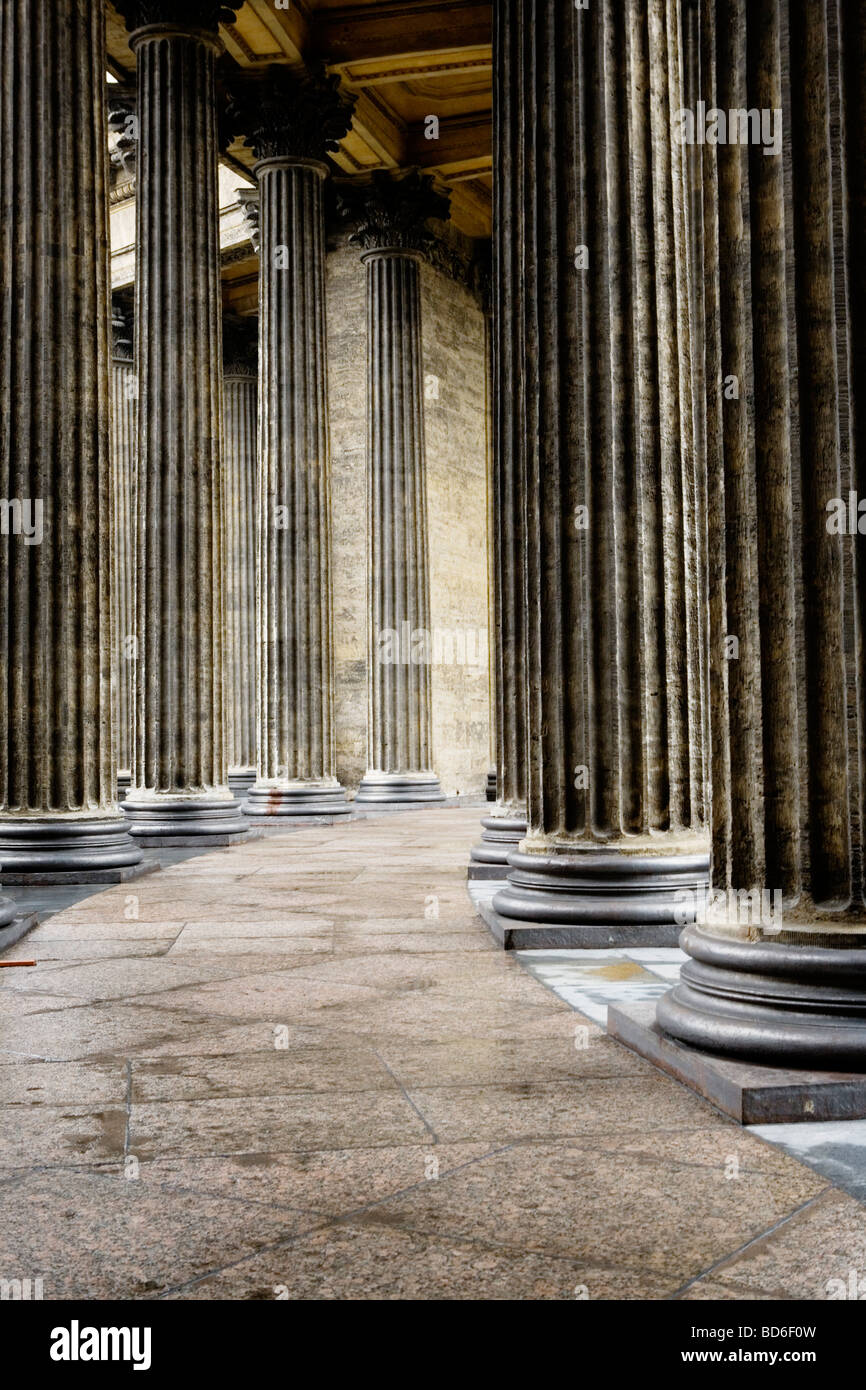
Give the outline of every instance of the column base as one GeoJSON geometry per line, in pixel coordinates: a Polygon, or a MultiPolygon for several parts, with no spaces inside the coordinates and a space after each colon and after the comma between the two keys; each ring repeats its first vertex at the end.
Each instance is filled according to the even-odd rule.
{"type": "Polygon", "coordinates": [[[681,929],[677,925],[662,924],[618,923],[604,926],[594,923],[547,923],[539,920],[527,921],[507,917],[497,912],[494,905],[503,880],[485,881],[469,878],[467,886],[470,900],[496,943],[504,950],[545,951],[564,949],[583,950],[618,949],[638,947],[676,947],[681,929]]]}
{"type": "Polygon", "coordinates": [[[4,896],[0,896],[0,932],[11,925],[19,911],[18,906],[13,899],[4,896]]]}
{"type": "Polygon", "coordinates": [[[331,817],[350,813],[353,807],[346,799],[345,789],[337,782],[321,780],[312,782],[256,783],[251,787],[242,808],[245,815],[253,819],[275,819],[305,817],[331,817]]]}
{"type": "Polygon", "coordinates": [[[501,920],[522,924],[524,935],[528,927],[540,927],[548,938],[552,926],[558,931],[560,945],[599,946],[627,944],[676,945],[683,924],[694,918],[701,892],[707,890],[710,854],[700,841],[691,840],[676,852],[648,852],[649,845],[628,853],[621,848],[595,844],[583,851],[570,844],[543,852],[511,851],[506,886],[492,898],[492,909],[501,920]]]}
{"type": "Polygon", "coordinates": [[[124,812],[129,822],[129,831],[139,845],[147,847],[187,847],[202,848],[228,846],[248,836],[249,825],[241,813],[239,802],[230,796],[206,795],[185,797],[166,793],[143,793],[139,787],[131,791],[124,804],[124,812]]]}
{"type": "Polygon", "coordinates": [[[446,800],[438,778],[433,772],[411,773],[387,773],[372,771],[366,773],[360,784],[354,805],[359,806],[373,806],[388,807],[423,802],[437,803],[446,800]]]}
{"type": "Polygon", "coordinates": [[[509,856],[527,835],[527,822],[525,817],[505,814],[493,815],[481,819],[482,831],[480,843],[471,849],[468,879],[506,880],[509,873],[509,856]]]}
{"type": "Polygon", "coordinates": [[[228,784],[231,795],[241,801],[246,798],[250,790],[255,783],[257,775],[255,767],[235,767],[228,770],[228,784]]]}
{"type": "Polygon", "coordinates": [[[38,924],[39,919],[36,913],[20,909],[18,904],[5,896],[0,898],[0,952],[15,944],[25,935],[38,924]]]}
{"type": "Polygon", "coordinates": [[[129,827],[123,817],[85,818],[52,816],[43,818],[12,818],[0,820],[0,859],[4,881],[8,884],[114,882],[141,872],[143,856],[141,847],[130,837],[129,827]]]}
{"type": "Polygon", "coordinates": [[[816,927],[813,932],[780,931],[788,940],[750,940],[717,934],[695,924],[683,931],[681,945],[691,958],[683,967],[679,985],[658,1001],[656,1019],[662,1032],[694,1048],[771,1065],[866,1072],[866,934],[816,927]]]}
{"type": "Polygon", "coordinates": [[[130,789],[132,780],[130,771],[126,769],[122,769],[117,771],[117,789],[118,801],[122,803],[125,799],[130,789]]]}
{"type": "Polygon", "coordinates": [[[656,1006],[651,1000],[609,1006],[606,1031],[614,1038],[685,1085],[742,1125],[866,1119],[866,1075],[834,1070],[820,1070],[768,1065],[693,1049],[662,1032],[656,1020],[656,1006]]]}
{"type": "Polygon", "coordinates": [[[488,770],[485,795],[488,802],[495,802],[497,798],[497,772],[495,768],[488,770]]]}
{"type": "Polygon", "coordinates": [[[88,884],[116,884],[135,880],[159,871],[161,867],[159,863],[152,859],[143,859],[140,863],[129,866],[102,870],[70,871],[39,871],[4,874],[4,880],[11,885],[28,887],[88,884]]]}

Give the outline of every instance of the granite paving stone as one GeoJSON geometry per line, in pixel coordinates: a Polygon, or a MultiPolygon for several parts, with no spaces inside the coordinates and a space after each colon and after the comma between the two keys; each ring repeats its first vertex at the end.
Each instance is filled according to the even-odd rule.
{"type": "Polygon", "coordinates": [[[604,1033],[603,995],[666,981],[676,962],[664,955],[585,960],[586,991],[567,991],[574,971],[559,955],[535,964],[497,949],[466,893],[466,865],[484,807],[449,806],[274,833],[218,852],[182,856],[149,878],[77,896],[5,954],[38,961],[31,971],[0,971],[0,1187],[8,1216],[0,1233],[0,1266],[45,1276],[45,1298],[292,1299],[826,1299],[833,1279],[866,1274],[866,1207],[808,1159],[809,1146],[746,1131],[604,1033]]]}

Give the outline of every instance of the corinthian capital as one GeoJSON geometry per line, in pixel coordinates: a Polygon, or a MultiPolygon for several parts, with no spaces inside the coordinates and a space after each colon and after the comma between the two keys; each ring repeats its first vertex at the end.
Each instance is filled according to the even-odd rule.
{"type": "Polygon", "coordinates": [[[130,32],[151,25],[170,25],[174,28],[211,31],[216,34],[220,23],[233,23],[236,18],[236,10],[240,8],[240,3],[228,6],[217,0],[114,0],[114,5],[130,32]]]}
{"type": "Polygon", "coordinates": [[[397,249],[424,252],[435,239],[435,233],[427,226],[429,219],[448,220],[450,209],[450,196],[434,189],[432,178],[414,170],[402,177],[394,177],[384,171],[376,171],[368,184],[343,185],[340,190],[340,202],[344,213],[359,224],[349,240],[367,250],[397,249]]]}
{"type": "Polygon", "coordinates": [[[115,360],[133,362],[133,311],[130,302],[121,294],[113,294],[111,307],[112,313],[111,325],[112,329],[112,355],[115,360]]]}
{"type": "Polygon", "coordinates": [[[320,65],[300,74],[280,65],[273,65],[260,74],[249,76],[237,68],[233,72],[223,71],[228,107],[228,119],[234,136],[245,139],[258,159],[280,158],[323,159],[327,152],[338,150],[340,140],[349,132],[356,97],[341,93],[338,74],[328,75],[320,65]]]}
{"type": "Polygon", "coordinates": [[[255,377],[258,367],[258,319],[254,316],[242,316],[234,314],[225,314],[223,321],[223,348],[224,368],[226,375],[242,375],[255,377]]]}

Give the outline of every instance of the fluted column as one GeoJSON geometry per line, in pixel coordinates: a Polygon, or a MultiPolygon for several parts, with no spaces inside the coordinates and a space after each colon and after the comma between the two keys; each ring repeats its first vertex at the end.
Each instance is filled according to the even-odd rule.
{"type": "Polygon", "coordinates": [[[523,442],[526,382],[524,304],[524,161],[525,109],[521,86],[526,77],[522,71],[524,14],[517,9],[507,14],[497,5],[493,16],[496,51],[500,55],[494,74],[494,113],[493,330],[492,470],[493,490],[493,618],[491,640],[495,660],[494,697],[496,740],[497,803],[491,816],[483,818],[481,842],[472,849],[469,878],[505,878],[509,871],[508,855],[517,848],[527,832],[528,694],[526,660],[526,608],[524,591],[526,532],[524,511],[523,442]]]}
{"type": "Polygon", "coordinates": [[[492,428],[493,329],[491,293],[487,293],[484,305],[485,454],[486,458],[486,512],[488,613],[488,654],[489,764],[485,791],[487,802],[495,802],[497,795],[496,663],[497,655],[495,632],[495,605],[494,590],[495,556],[493,540],[495,521],[492,428]]]}
{"type": "Polygon", "coordinates": [[[222,395],[221,315],[218,228],[218,154],[214,80],[218,21],[232,11],[206,0],[118,0],[138,63],[137,245],[135,354],[139,380],[137,443],[136,724],[132,787],[124,807],[134,834],[147,843],[225,843],[248,829],[227,786],[223,669],[225,586],[222,545],[224,520],[220,454],[222,395]]]}
{"type": "Polygon", "coordinates": [[[226,511],[225,559],[227,579],[226,633],[227,749],[229,786],[235,795],[246,796],[256,777],[256,565],[255,560],[258,379],[256,346],[258,322],[239,320],[225,322],[223,456],[226,511]]]}
{"type": "Polygon", "coordinates": [[[0,859],[6,879],[85,880],[122,877],[143,858],[118,811],[114,773],[114,731],[111,680],[109,434],[109,323],[104,20],[102,6],[90,0],[60,0],[48,6],[9,0],[0,19],[0,357],[0,485],[2,528],[0,539],[0,859]]]}
{"type": "Polygon", "coordinates": [[[519,850],[512,852],[508,886],[493,899],[500,917],[562,930],[562,941],[675,941],[682,891],[696,892],[708,873],[701,666],[701,554],[689,363],[688,259],[681,168],[671,137],[669,109],[681,104],[676,5],[659,0],[598,0],[586,8],[504,0],[493,67],[504,92],[513,83],[511,118],[522,132],[516,197],[523,209],[523,256],[506,275],[522,279],[526,384],[516,470],[525,495],[528,724],[528,832],[519,850]]]}
{"type": "Polygon", "coordinates": [[[713,894],[682,940],[690,958],[678,986],[657,1006],[663,1030],[696,1047],[776,1063],[863,1070],[866,1063],[866,905],[864,851],[866,684],[863,650],[866,451],[860,419],[866,322],[864,303],[862,118],[865,92],[866,7],[767,0],[719,5],[703,0],[693,62],[699,61],[704,109],[754,110],[762,125],[743,140],[703,143],[698,166],[703,214],[704,341],[696,345],[706,364],[711,585],[711,705],[713,804],[713,894]]]}
{"type": "Polygon", "coordinates": [[[132,324],[122,305],[116,304],[112,323],[113,348],[111,366],[111,429],[110,442],[113,552],[112,559],[113,660],[117,713],[116,761],[118,793],[123,799],[131,783],[134,695],[135,651],[134,571],[135,557],[134,457],[136,426],[138,385],[132,357],[133,347],[132,324]]]}
{"type": "Polygon", "coordinates": [[[430,604],[419,265],[431,235],[426,226],[428,217],[447,217],[448,200],[433,192],[431,180],[412,174],[398,181],[379,173],[363,194],[362,226],[352,237],[362,247],[367,279],[368,713],[368,768],[357,794],[358,805],[442,801],[440,783],[432,767],[431,664],[430,604]]]}
{"type": "Polygon", "coordinates": [[[330,458],[327,391],[324,279],[324,181],[330,171],[324,157],[350,128],[352,104],[340,95],[338,79],[317,74],[299,78],[284,69],[272,68],[254,82],[231,82],[230,116],[236,133],[244,135],[257,157],[260,276],[256,630],[257,634],[257,775],[243,808],[250,817],[342,814],[351,809],[336,775],[333,630],[331,572],[330,458]]]}

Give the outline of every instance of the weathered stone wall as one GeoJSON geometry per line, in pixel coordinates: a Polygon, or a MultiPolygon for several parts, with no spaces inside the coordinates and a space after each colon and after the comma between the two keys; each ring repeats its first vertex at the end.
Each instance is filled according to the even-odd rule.
{"type": "MultiPolygon", "coordinates": [[[[433,700],[433,765],[447,794],[483,794],[487,771],[489,703],[487,654],[486,465],[483,317],[470,293],[427,265],[421,269],[431,593],[431,629],[437,641],[432,674],[433,700]]],[[[342,241],[332,245],[327,260],[327,296],[332,485],[333,574],[336,687],[337,776],[353,791],[366,770],[367,679],[366,674],[366,552],[365,277],[358,250],[342,241]]]]}
{"type": "Polygon", "coordinates": [[[326,264],[328,382],[332,481],[332,561],[335,668],[335,706],[337,778],[353,794],[366,770],[367,683],[366,678],[366,484],[365,277],[357,249],[342,243],[328,253],[326,264]]]}
{"type": "Polygon", "coordinates": [[[425,413],[432,625],[435,647],[432,672],[434,765],[446,794],[484,793],[489,761],[489,683],[488,658],[486,421],[484,319],[470,292],[425,264],[422,268],[422,328],[425,380],[425,413]]]}

